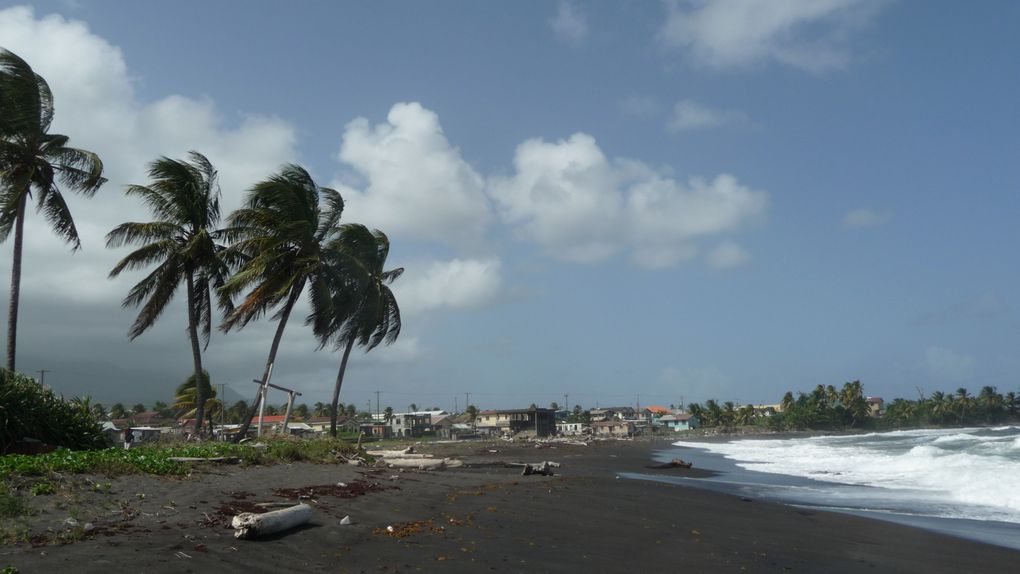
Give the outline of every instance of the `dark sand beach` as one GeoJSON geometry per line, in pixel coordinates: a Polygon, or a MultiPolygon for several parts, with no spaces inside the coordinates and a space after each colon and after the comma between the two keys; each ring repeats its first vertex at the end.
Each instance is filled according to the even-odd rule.
{"type": "Polygon", "coordinates": [[[34,529],[51,527],[50,540],[66,527],[68,515],[95,527],[86,539],[68,544],[0,546],[0,567],[12,565],[24,573],[51,572],[446,572],[668,572],[1017,572],[1020,552],[869,519],[760,502],[694,488],[617,477],[618,472],[697,474],[699,469],[648,469],[654,450],[669,447],[665,442],[610,442],[591,445],[546,447],[479,442],[421,447],[421,451],[457,455],[468,464],[463,468],[435,471],[376,469],[303,463],[264,467],[215,467],[180,480],[135,475],[111,480],[94,477],[101,487],[81,490],[59,510],[50,509],[32,518],[34,529]],[[309,494],[315,517],[309,525],[266,540],[236,541],[229,526],[230,513],[254,502],[283,501],[297,493],[278,489],[298,489],[309,494]],[[503,461],[562,462],[556,476],[521,476],[519,469],[504,467],[503,461]],[[354,524],[339,524],[349,514],[354,524]]]}

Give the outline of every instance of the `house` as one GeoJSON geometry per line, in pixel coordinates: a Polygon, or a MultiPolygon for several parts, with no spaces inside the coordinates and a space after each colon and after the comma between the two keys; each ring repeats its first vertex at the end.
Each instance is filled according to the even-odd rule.
{"type": "Polygon", "coordinates": [[[556,430],[555,413],[554,409],[533,407],[526,409],[487,410],[479,412],[476,421],[476,426],[480,432],[496,435],[513,436],[520,434],[524,435],[541,437],[553,435],[556,430]]]}
{"type": "Polygon", "coordinates": [[[866,400],[869,410],[871,417],[881,417],[884,412],[884,400],[880,397],[867,397],[866,400]]]}
{"type": "Polygon", "coordinates": [[[673,414],[672,410],[666,407],[652,405],[642,409],[636,413],[636,420],[640,422],[653,423],[663,416],[673,414]]]}
{"type": "Polygon", "coordinates": [[[378,422],[370,422],[368,423],[359,424],[359,429],[365,436],[372,437],[379,439],[385,439],[394,437],[392,427],[384,423],[378,422]]]}
{"type": "Polygon", "coordinates": [[[591,428],[595,436],[627,437],[635,435],[635,424],[630,421],[617,421],[603,421],[592,423],[591,428]]]}
{"type": "Polygon", "coordinates": [[[557,434],[564,436],[574,436],[583,435],[588,426],[580,422],[557,422],[556,425],[557,434]]]}
{"type": "Polygon", "coordinates": [[[635,415],[635,409],[632,407],[607,407],[605,408],[594,408],[589,410],[591,420],[595,422],[609,420],[626,420],[633,419],[635,415]]]}
{"type": "Polygon", "coordinates": [[[393,414],[389,422],[388,428],[390,429],[392,436],[399,437],[419,437],[424,435],[431,425],[431,414],[424,412],[414,412],[412,413],[397,413],[393,414]]]}
{"type": "Polygon", "coordinates": [[[694,429],[698,427],[699,423],[699,418],[688,413],[680,413],[682,414],[668,415],[664,416],[658,419],[660,424],[666,426],[669,430],[678,431],[694,429]]]}

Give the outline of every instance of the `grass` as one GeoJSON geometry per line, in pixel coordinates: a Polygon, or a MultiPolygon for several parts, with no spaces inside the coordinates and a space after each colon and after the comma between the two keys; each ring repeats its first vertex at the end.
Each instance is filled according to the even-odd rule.
{"type": "Polygon", "coordinates": [[[23,498],[16,493],[11,491],[7,484],[0,483],[0,517],[7,518],[14,518],[28,513],[28,508],[23,498]]]}
{"type": "MultiPolygon", "coordinates": [[[[0,478],[15,476],[40,476],[55,472],[88,473],[116,476],[141,473],[157,475],[186,475],[191,468],[189,464],[172,461],[171,457],[238,457],[246,464],[272,464],[284,462],[306,461],[323,463],[336,462],[336,454],[352,452],[352,447],[346,442],[327,439],[305,440],[278,439],[266,442],[265,448],[225,443],[211,443],[164,445],[158,444],[125,450],[117,448],[99,450],[75,451],[64,449],[41,455],[10,455],[0,456],[0,478]]],[[[36,494],[48,494],[43,482],[38,482],[36,494]]]]}

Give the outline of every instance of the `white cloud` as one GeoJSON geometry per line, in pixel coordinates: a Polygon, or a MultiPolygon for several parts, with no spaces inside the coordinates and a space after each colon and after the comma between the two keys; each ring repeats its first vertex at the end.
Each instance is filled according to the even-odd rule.
{"type": "Polygon", "coordinates": [[[933,346],[926,349],[922,363],[923,368],[927,373],[938,381],[955,384],[968,382],[973,379],[975,361],[972,356],[958,353],[949,349],[938,346],[933,346]]]}
{"type": "Polygon", "coordinates": [[[502,281],[500,260],[494,259],[454,259],[450,261],[435,261],[418,265],[412,264],[405,266],[406,272],[392,287],[403,314],[412,315],[443,308],[458,309],[478,309],[492,302],[499,296],[502,281]]]}
{"type": "Polygon", "coordinates": [[[720,110],[707,107],[689,99],[684,99],[675,104],[671,114],[667,121],[666,127],[668,132],[675,133],[685,131],[718,127],[729,124],[745,121],[746,117],[742,112],[731,110],[720,110]]]}
{"type": "Polygon", "coordinates": [[[666,0],[667,18],[658,33],[658,39],[666,47],[684,50],[695,63],[716,68],[743,66],[763,61],[774,61],[814,72],[841,67],[849,58],[847,43],[849,33],[871,19],[884,2],[862,0],[666,0]]]}
{"type": "Polygon", "coordinates": [[[708,253],[707,257],[709,265],[716,269],[728,269],[742,265],[747,262],[750,258],[749,254],[738,244],[731,240],[726,240],[718,245],[708,253]]]}
{"type": "MultiPolygon", "coordinates": [[[[295,159],[295,132],[287,122],[271,117],[247,116],[235,127],[224,126],[213,100],[171,95],[150,103],[138,101],[121,50],[90,32],[86,24],[54,15],[37,18],[31,8],[15,7],[0,11],[0,35],[5,47],[25,59],[49,83],[54,96],[56,114],[51,132],[69,135],[71,145],[95,151],[102,158],[108,183],[89,201],[66,192],[82,240],[83,250],[75,255],[48,228],[42,218],[32,210],[26,220],[25,263],[22,294],[73,298],[79,301],[119,300],[127,290],[128,280],[108,281],[105,274],[127,250],[112,251],[104,249],[104,236],[114,226],[126,220],[147,220],[150,216],[139,202],[124,198],[123,187],[129,183],[145,183],[147,164],[160,156],[182,157],[191,148],[206,154],[220,171],[224,213],[238,206],[243,190],[284,162],[295,159]],[[57,282],[51,281],[54,276],[74,278],[57,282]]],[[[9,258],[2,259],[0,274],[8,271],[9,258]]]]}
{"type": "Polygon", "coordinates": [[[413,102],[396,104],[389,111],[386,122],[372,127],[366,118],[358,118],[347,125],[338,157],[367,181],[364,190],[340,183],[334,184],[346,200],[345,217],[408,238],[433,240],[463,247],[482,238],[491,218],[490,207],[484,193],[484,181],[446,139],[436,113],[413,102]]]}
{"type": "Polygon", "coordinates": [[[588,33],[587,16],[571,3],[564,0],[561,0],[558,4],[557,12],[556,16],[550,19],[549,23],[555,34],[562,40],[578,45],[584,41],[588,33]]]}
{"type": "Polygon", "coordinates": [[[518,226],[520,235],[542,246],[553,257],[578,262],[597,262],[626,250],[639,265],[656,268],[668,267],[695,256],[697,239],[738,231],[764,214],[768,201],[767,193],[744,187],[732,176],[723,174],[710,181],[694,177],[686,183],[660,175],[644,164],[637,161],[607,158],[590,135],[578,133],[566,140],[550,143],[536,138],[518,145],[514,162],[516,172],[513,176],[491,178],[489,189],[507,223],[518,226]]]}
{"type": "Polygon", "coordinates": [[[859,228],[879,226],[889,222],[892,217],[892,213],[888,211],[881,212],[864,208],[850,210],[844,216],[842,223],[845,228],[859,228]]]}

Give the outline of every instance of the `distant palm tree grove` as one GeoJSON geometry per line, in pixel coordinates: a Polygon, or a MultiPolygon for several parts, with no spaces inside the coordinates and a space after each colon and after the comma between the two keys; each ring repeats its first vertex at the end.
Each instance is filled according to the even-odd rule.
{"type": "MultiPolygon", "coordinates": [[[[318,186],[303,167],[287,164],[250,188],[242,207],[221,220],[216,168],[204,155],[194,150],[185,158],[158,157],[148,167],[149,183],[127,186],[126,195],[143,203],[152,215],[151,222],[125,222],[108,233],[107,248],[135,247],[109,271],[112,280],[125,271],[142,270],[148,273],[127,292],[122,305],[140,310],[127,335],[133,340],[153,327],[183,285],[193,374],[177,389],[173,409],[193,418],[195,435],[203,435],[203,421],[229,414],[243,425],[236,438],[243,438],[271,377],[274,361],[290,314],[304,293],[312,311],[306,319],[321,347],[343,351],[332,402],[315,412],[332,416],[334,437],[340,390],[351,349],[356,344],[367,350],[396,340],[400,331],[400,311],[388,284],[398,278],[404,269],[383,270],[390,242],[383,232],[340,221],[345,203],[337,191],[318,186]],[[259,395],[250,406],[242,402],[228,408],[219,401],[202,362],[202,353],[210,343],[215,312],[221,313],[220,332],[241,329],[268,314],[278,324],[265,363],[259,395]]],[[[91,197],[105,184],[103,163],[95,153],[68,146],[69,137],[48,132],[54,116],[54,99],[46,81],[18,56],[0,47],[0,243],[13,234],[13,253],[5,369],[15,372],[18,315],[25,219],[30,199],[55,233],[77,251],[82,244],[61,190],[91,197]]],[[[122,415],[128,411],[118,403],[109,414],[122,415]]]]}

